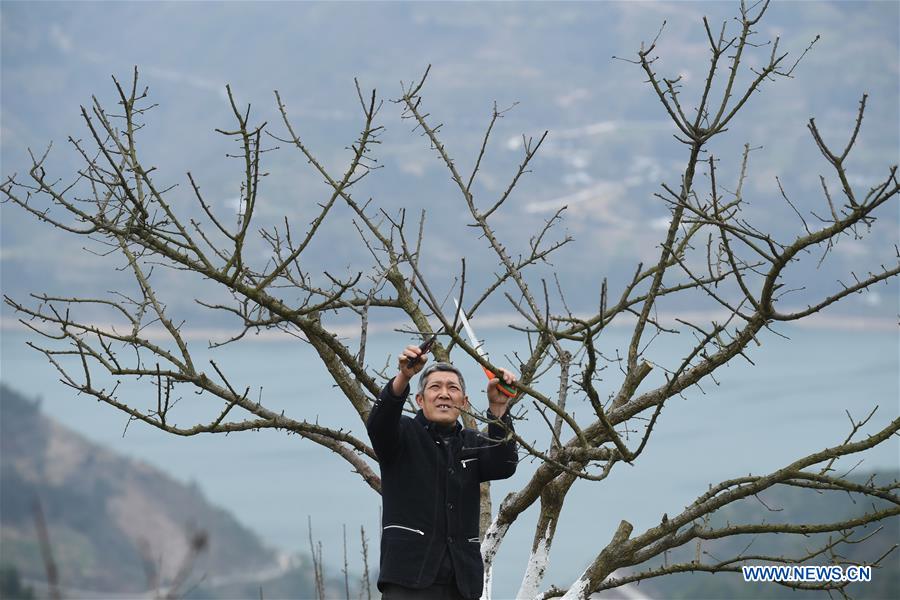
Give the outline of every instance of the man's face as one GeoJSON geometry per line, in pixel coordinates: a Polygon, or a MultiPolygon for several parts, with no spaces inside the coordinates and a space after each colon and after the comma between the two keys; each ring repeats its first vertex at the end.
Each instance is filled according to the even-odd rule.
{"type": "Polygon", "coordinates": [[[445,425],[456,423],[461,410],[468,407],[468,398],[463,392],[457,373],[446,371],[435,371],[428,375],[423,394],[416,394],[416,400],[424,415],[429,421],[445,425]]]}

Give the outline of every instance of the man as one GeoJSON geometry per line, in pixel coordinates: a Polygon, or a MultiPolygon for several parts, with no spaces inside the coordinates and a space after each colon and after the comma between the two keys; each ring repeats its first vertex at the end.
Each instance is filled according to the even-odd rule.
{"type": "MultiPolygon", "coordinates": [[[[487,435],[462,427],[457,420],[461,412],[469,408],[463,377],[457,368],[448,363],[434,363],[422,372],[415,399],[420,409],[413,419],[401,414],[409,389],[409,381],[426,366],[427,358],[418,346],[408,346],[399,357],[398,373],[383,389],[368,418],[367,429],[381,467],[383,504],[380,571],[378,585],[385,600],[426,599],[462,600],[480,598],[483,585],[483,564],[480,552],[479,522],[480,482],[508,478],[515,472],[517,461],[516,442],[505,439],[513,424],[507,411],[509,398],[498,390],[499,378],[491,379],[487,388],[490,417],[496,420],[489,424],[487,435]]],[[[516,382],[513,374],[501,369],[501,377],[508,385],[516,382]]]]}

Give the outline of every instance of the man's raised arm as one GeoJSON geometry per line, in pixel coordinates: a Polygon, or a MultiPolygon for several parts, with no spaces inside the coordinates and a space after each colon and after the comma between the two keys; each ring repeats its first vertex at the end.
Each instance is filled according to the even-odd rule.
{"type": "Polygon", "coordinates": [[[380,461],[386,461],[391,459],[397,450],[399,442],[399,424],[404,402],[409,393],[409,382],[424,366],[427,360],[422,350],[417,346],[410,345],[399,356],[397,375],[388,382],[381,392],[379,397],[374,404],[367,420],[367,431],[376,454],[380,461]]]}
{"type": "MultiPolygon", "coordinates": [[[[517,447],[514,438],[505,439],[508,431],[512,431],[513,427],[512,419],[508,413],[508,405],[510,398],[498,390],[500,378],[496,377],[488,382],[487,393],[489,411],[487,416],[498,420],[489,422],[487,437],[492,441],[480,450],[480,457],[479,464],[481,481],[510,478],[516,469],[518,460],[517,447]],[[499,443],[495,440],[505,440],[499,443]]],[[[512,386],[516,380],[513,374],[501,368],[499,373],[505,383],[512,386]]]]}

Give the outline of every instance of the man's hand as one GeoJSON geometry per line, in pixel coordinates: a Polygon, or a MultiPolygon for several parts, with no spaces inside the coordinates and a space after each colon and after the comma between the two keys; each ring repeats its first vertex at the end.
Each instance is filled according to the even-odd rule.
{"type": "Polygon", "coordinates": [[[499,372],[500,377],[495,377],[489,381],[487,389],[487,394],[490,412],[497,418],[501,417],[506,413],[510,398],[501,392],[498,388],[500,382],[500,378],[508,385],[513,385],[516,381],[516,377],[510,372],[500,367],[499,372]]]}
{"type": "Polygon", "coordinates": [[[398,369],[398,373],[393,380],[392,389],[395,396],[401,396],[412,378],[423,369],[427,361],[426,352],[424,352],[417,346],[409,344],[399,356],[398,369]],[[411,358],[414,361],[411,368],[409,365],[411,358]]]}

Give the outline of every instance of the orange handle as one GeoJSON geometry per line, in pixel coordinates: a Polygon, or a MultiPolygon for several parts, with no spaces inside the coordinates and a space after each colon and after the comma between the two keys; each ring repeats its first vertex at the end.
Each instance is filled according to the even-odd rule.
{"type": "MultiPolygon", "coordinates": [[[[499,389],[501,393],[510,398],[515,397],[516,391],[508,385],[501,379],[498,385],[498,389],[499,389]]],[[[489,380],[493,379],[496,377],[493,372],[488,369],[483,367],[484,372],[489,380]]]]}

